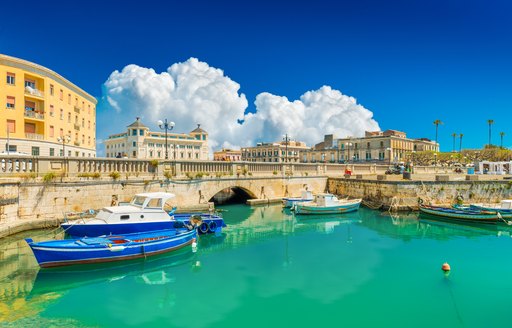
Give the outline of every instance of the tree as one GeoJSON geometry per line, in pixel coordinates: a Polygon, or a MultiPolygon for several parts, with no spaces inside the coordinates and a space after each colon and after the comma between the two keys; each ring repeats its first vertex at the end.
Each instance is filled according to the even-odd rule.
{"type": "Polygon", "coordinates": [[[456,133],[452,133],[453,141],[453,145],[452,152],[455,152],[455,140],[457,135],[456,133]]]}
{"type": "Polygon", "coordinates": [[[437,147],[438,139],[438,126],[443,123],[442,121],[437,119],[433,123],[436,127],[436,134],[435,139],[436,145],[437,147]]]}
{"type": "Polygon", "coordinates": [[[503,148],[503,137],[505,136],[505,132],[500,132],[501,143],[500,144],[500,148],[503,148]]]}
{"type": "Polygon", "coordinates": [[[463,151],[462,150],[462,139],[464,135],[462,134],[460,134],[459,137],[460,137],[459,152],[463,151]]]}
{"type": "Polygon", "coordinates": [[[492,119],[488,120],[487,121],[487,122],[489,126],[489,143],[487,144],[492,145],[491,140],[492,140],[491,137],[491,127],[493,123],[494,125],[494,120],[490,120],[492,119]]]}

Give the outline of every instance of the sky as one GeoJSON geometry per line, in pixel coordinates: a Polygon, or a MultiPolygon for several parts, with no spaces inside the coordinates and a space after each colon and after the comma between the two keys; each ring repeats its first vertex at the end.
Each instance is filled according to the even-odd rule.
{"type": "Polygon", "coordinates": [[[500,145],[500,132],[505,132],[503,146],[512,147],[512,130],[509,123],[512,105],[512,4],[508,1],[400,1],[317,1],[305,2],[253,1],[99,1],[75,2],[53,1],[38,2],[27,0],[5,2],[1,10],[10,15],[0,23],[0,53],[28,60],[52,69],[98,99],[97,136],[98,143],[110,134],[122,132],[138,115],[151,129],[157,129],[156,120],[166,118],[177,123],[173,132],[191,132],[198,122],[210,134],[211,148],[246,146],[259,142],[277,141],[286,134],[312,145],[322,141],[324,134],[333,133],[338,137],[361,136],[365,130],[394,129],[406,132],[408,137],[436,139],[434,120],[441,120],[438,139],[442,151],[452,151],[454,133],[463,135],[463,148],[479,148],[488,143],[488,120],[492,118],[492,143],[500,145]]]}

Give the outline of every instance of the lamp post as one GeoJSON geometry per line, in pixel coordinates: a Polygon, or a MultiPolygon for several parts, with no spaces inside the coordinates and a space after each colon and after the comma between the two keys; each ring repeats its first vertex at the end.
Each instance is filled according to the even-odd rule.
{"type": "Polygon", "coordinates": [[[414,150],[410,153],[412,153],[412,161],[410,166],[411,168],[411,173],[415,173],[413,172],[414,170],[415,154],[417,152],[414,150]]]}
{"type": "Polygon", "coordinates": [[[283,139],[285,142],[285,162],[288,162],[288,145],[290,138],[291,137],[287,135],[289,134],[285,134],[283,137],[283,139]]]}
{"type": "Polygon", "coordinates": [[[57,140],[58,142],[62,142],[62,145],[63,157],[66,157],[65,152],[65,144],[70,142],[71,141],[71,137],[68,135],[66,136],[58,137],[57,140]]]}
{"type": "Polygon", "coordinates": [[[164,121],[160,120],[157,122],[160,129],[165,130],[165,158],[167,161],[168,157],[168,153],[167,132],[171,130],[172,130],[175,125],[175,123],[171,121],[172,122],[168,122],[168,121],[166,118],[164,121]]]}
{"type": "Polygon", "coordinates": [[[347,148],[348,153],[347,162],[350,163],[350,148],[352,145],[352,143],[350,142],[348,142],[344,144],[348,147],[347,148]]]}

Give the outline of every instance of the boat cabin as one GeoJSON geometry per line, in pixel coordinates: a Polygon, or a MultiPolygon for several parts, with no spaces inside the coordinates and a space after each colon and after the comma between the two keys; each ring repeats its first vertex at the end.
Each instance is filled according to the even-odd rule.
{"type": "Polygon", "coordinates": [[[136,194],[132,199],[129,204],[133,206],[139,207],[142,209],[148,208],[149,209],[158,209],[165,210],[165,206],[167,201],[175,197],[175,195],[171,193],[159,192],[155,192],[151,193],[144,193],[136,194]]]}
{"type": "Polygon", "coordinates": [[[307,190],[302,190],[301,193],[301,198],[304,199],[312,199],[314,198],[312,192],[307,190]]]}
{"type": "Polygon", "coordinates": [[[329,206],[338,205],[338,199],[335,195],[331,194],[318,194],[314,196],[316,197],[315,198],[314,202],[319,206],[329,206]]]}

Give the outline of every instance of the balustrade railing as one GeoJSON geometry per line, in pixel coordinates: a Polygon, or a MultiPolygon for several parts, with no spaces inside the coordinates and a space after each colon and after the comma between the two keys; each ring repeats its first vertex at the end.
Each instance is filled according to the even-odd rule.
{"type": "MultiPolygon", "coordinates": [[[[50,172],[63,173],[70,177],[78,177],[93,176],[97,178],[103,177],[108,178],[111,173],[116,172],[129,177],[152,178],[160,178],[169,177],[168,172],[174,178],[221,177],[247,177],[252,176],[256,177],[311,176],[338,176],[343,174],[346,168],[350,168],[353,174],[383,174],[388,169],[388,165],[374,164],[348,164],[302,163],[266,163],[244,162],[194,161],[159,161],[157,165],[154,161],[137,159],[100,158],[16,156],[1,154],[0,159],[0,176],[7,176],[22,173],[33,172],[40,176],[50,172]]],[[[419,166],[414,168],[414,173],[431,173],[440,172],[441,168],[419,166]]]]}

